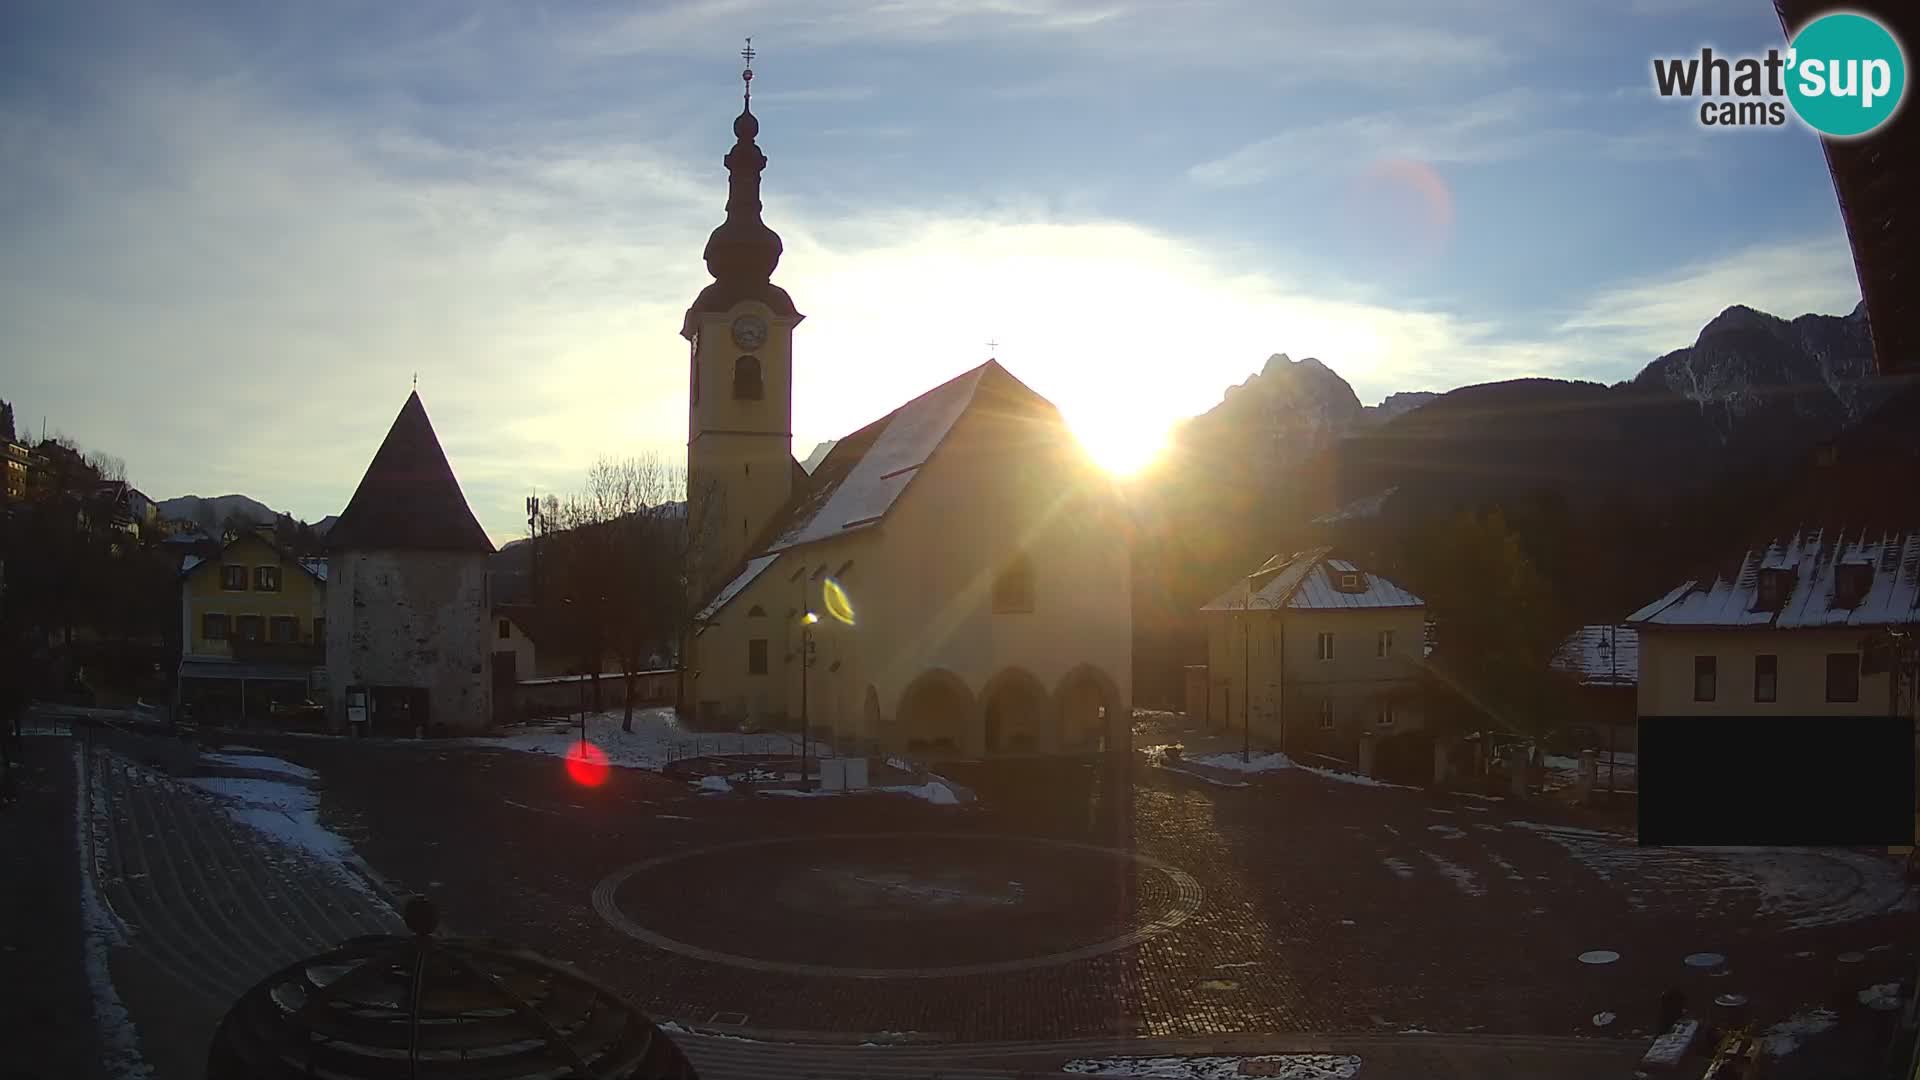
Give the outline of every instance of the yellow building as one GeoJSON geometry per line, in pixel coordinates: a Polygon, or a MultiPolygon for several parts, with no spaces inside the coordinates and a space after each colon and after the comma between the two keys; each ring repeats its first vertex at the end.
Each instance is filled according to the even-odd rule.
{"type": "Polygon", "coordinates": [[[1915,715],[1912,681],[1896,686],[1889,671],[1868,661],[1867,643],[1888,631],[1920,631],[1920,533],[1881,531],[1853,534],[1810,527],[1752,548],[1718,572],[1690,580],[1628,617],[1627,624],[1640,630],[1638,716],[1814,716],[1915,715]]]}
{"type": "Polygon", "coordinates": [[[181,658],[176,702],[197,720],[216,722],[267,723],[275,707],[324,695],[325,604],[327,569],[325,560],[299,558],[273,544],[266,528],[228,542],[214,558],[187,557],[180,572],[181,658]]]}
{"type": "Polygon", "coordinates": [[[936,387],[843,439],[809,476],[791,456],[792,333],[803,317],[771,276],[781,254],[781,239],[760,219],[758,123],[748,107],[735,122],[726,220],[709,239],[704,258],[714,279],[688,310],[682,332],[690,342],[689,526],[695,540],[696,628],[686,657],[690,704],[705,723],[793,725],[800,717],[850,744],[930,756],[1071,752],[1126,746],[1130,726],[1131,598],[1129,557],[1117,494],[1049,403],[992,360],[936,387]]]}
{"type": "Polygon", "coordinates": [[[1354,760],[1361,737],[1380,738],[1410,733],[1426,726],[1417,683],[1425,653],[1425,602],[1395,583],[1321,549],[1275,557],[1201,609],[1206,624],[1208,699],[1205,727],[1218,733],[1250,732],[1252,740],[1296,752],[1316,752],[1354,760]]]}

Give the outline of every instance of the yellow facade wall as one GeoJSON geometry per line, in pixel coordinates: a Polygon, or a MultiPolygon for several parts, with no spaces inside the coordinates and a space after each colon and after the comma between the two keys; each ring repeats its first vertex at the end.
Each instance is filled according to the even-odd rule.
{"type": "Polygon", "coordinates": [[[206,639],[203,615],[210,613],[227,614],[229,638],[239,636],[238,619],[245,615],[260,616],[262,623],[261,641],[270,641],[271,619],[288,616],[297,620],[299,645],[322,646],[324,638],[316,635],[316,620],[325,619],[325,584],[315,580],[297,561],[259,538],[246,536],[228,545],[219,556],[195,566],[182,581],[182,653],[189,658],[229,658],[233,655],[228,641],[206,639]],[[223,588],[223,566],[245,567],[248,587],[242,591],[223,588]],[[280,588],[276,591],[257,590],[257,568],[273,567],[279,570],[280,588]]]}
{"type": "Polygon", "coordinates": [[[1860,628],[1773,630],[1712,629],[1674,629],[1642,625],[1640,636],[1639,716],[1733,715],[1834,716],[1887,715],[1889,707],[1889,675],[1861,675],[1857,702],[1827,701],[1826,668],[1828,654],[1858,654],[1869,631],[1860,628]],[[1755,701],[1755,657],[1762,655],[1777,656],[1777,701],[1755,701]],[[1694,690],[1695,657],[1714,656],[1716,674],[1713,701],[1696,701],[1694,690]]]}

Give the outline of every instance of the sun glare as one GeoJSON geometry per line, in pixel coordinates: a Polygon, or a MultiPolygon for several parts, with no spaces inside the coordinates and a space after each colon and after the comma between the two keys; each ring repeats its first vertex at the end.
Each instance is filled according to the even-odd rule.
{"type": "Polygon", "coordinates": [[[1130,477],[1139,473],[1154,461],[1164,446],[1166,432],[1110,414],[1101,417],[1077,419],[1071,422],[1074,432],[1094,462],[1116,477],[1130,477]]]}

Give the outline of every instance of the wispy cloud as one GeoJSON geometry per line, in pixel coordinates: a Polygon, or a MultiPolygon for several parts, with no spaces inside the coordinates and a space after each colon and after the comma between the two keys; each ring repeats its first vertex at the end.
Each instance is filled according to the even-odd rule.
{"type": "Polygon", "coordinates": [[[1586,99],[1579,93],[1513,89],[1465,101],[1361,114],[1289,129],[1191,167],[1188,175],[1199,184],[1222,187],[1249,186],[1308,172],[1344,176],[1383,159],[1408,159],[1443,165],[1470,165],[1512,160],[1555,151],[1620,160],[1661,160],[1699,156],[1705,152],[1698,131],[1656,129],[1640,131],[1588,130],[1567,126],[1564,118],[1586,99]]]}
{"type": "Polygon", "coordinates": [[[1851,253],[1843,234],[1764,241],[1738,247],[1646,277],[1601,290],[1558,326],[1559,333],[1579,336],[1592,343],[1597,355],[1627,353],[1648,359],[1689,344],[1706,322],[1729,306],[1744,305],[1789,319],[1807,313],[1844,314],[1858,305],[1860,294],[1851,253]]]}

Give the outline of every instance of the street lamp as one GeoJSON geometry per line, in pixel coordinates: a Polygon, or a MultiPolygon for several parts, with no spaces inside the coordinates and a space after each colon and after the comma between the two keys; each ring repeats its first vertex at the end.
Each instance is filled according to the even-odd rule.
{"type": "Polygon", "coordinates": [[[813,660],[812,627],[819,622],[819,615],[808,609],[802,617],[801,638],[801,733],[800,778],[802,790],[812,790],[808,774],[809,715],[808,710],[808,672],[813,660]]]}

